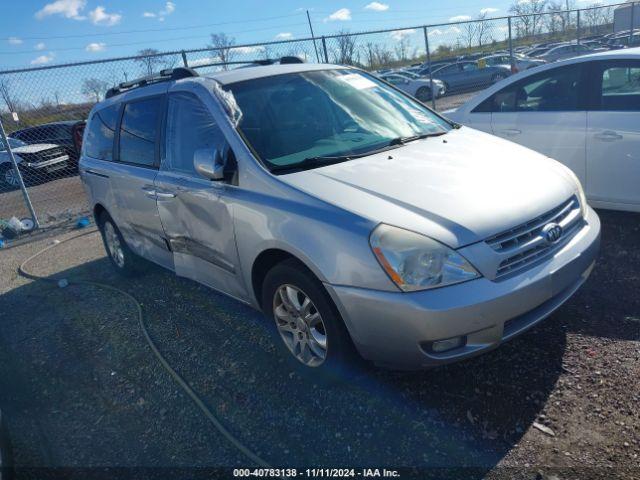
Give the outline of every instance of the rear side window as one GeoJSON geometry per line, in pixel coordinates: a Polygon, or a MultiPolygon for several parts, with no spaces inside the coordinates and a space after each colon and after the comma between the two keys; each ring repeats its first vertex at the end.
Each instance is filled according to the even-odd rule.
{"type": "Polygon", "coordinates": [[[611,64],[605,64],[600,66],[598,78],[602,80],[599,89],[599,106],[601,110],[612,111],[640,111],[640,62],[636,61],[624,61],[611,64]]]}
{"type": "Polygon", "coordinates": [[[150,167],[155,165],[156,151],[156,142],[161,111],[162,100],[160,96],[132,102],[125,105],[120,130],[119,161],[127,163],[150,167]]]}
{"type": "Polygon", "coordinates": [[[113,160],[113,143],[115,136],[115,131],[118,118],[119,105],[113,105],[95,112],[90,119],[84,144],[84,154],[93,158],[110,161],[113,160]]]}
{"type": "Polygon", "coordinates": [[[534,75],[506,87],[494,94],[474,109],[472,113],[487,112],[499,113],[504,112],[537,112],[560,111],[577,111],[581,108],[579,99],[582,91],[582,68],[578,65],[572,65],[565,67],[558,68],[534,75]]]}
{"type": "Polygon", "coordinates": [[[193,162],[195,151],[201,149],[212,149],[217,148],[222,151],[226,142],[225,137],[215,122],[214,118],[203,103],[194,95],[186,93],[169,94],[167,113],[165,144],[165,157],[162,164],[162,169],[196,175],[193,162]]]}

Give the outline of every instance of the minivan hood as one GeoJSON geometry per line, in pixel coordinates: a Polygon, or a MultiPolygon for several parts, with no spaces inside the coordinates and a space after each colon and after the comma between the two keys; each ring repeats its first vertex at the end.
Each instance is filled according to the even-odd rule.
{"type": "Polygon", "coordinates": [[[528,221],[556,207],[576,192],[577,188],[566,167],[533,151],[502,139],[465,127],[442,136],[423,139],[386,152],[329,166],[283,175],[281,180],[327,202],[371,220],[412,230],[431,237],[453,248],[458,248],[479,241],[528,221]]]}

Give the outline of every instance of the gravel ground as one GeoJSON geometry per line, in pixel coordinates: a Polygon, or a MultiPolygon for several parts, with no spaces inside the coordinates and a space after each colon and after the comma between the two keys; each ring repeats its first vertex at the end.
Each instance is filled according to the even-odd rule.
{"type": "MultiPolygon", "coordinates": [[[[398,373],[371,369],[354,382],[327,386],[300,378],[276,353],[271,332],[259,314],[234,301],[155,267],[140,279],[124,280],[113,275],[96,233],[56,247],[31,267],[37,274],[105,282],[125,289],[142,303],[151,334],[168,360],[191,384],[227,427],[255,452],[276,466],[357,466],[428,467],[414,478],[520,478],[533,479],[640,478],[640,294],[640,219],[638,215],[603,211],[603,250],[591,279],[569,302],[538,327],[484,356],[454,365],[419,373],[398,373]],[[441,470],[437,467],[460,468],[464,470],[441,470]]],[[[251,466],[250,462],[224,441],[154,359],[139,330],[133,305],[113,293],[93,287],[71,286],[63,289],[18,277],[14,271],[20,262],[49,243],[49,237],[0,251],[0,406],[8,421],[18,467],[130,467],[251,466]]],[[[19,470],[18,478],[39,478],[32,470],[19,470]]]]}

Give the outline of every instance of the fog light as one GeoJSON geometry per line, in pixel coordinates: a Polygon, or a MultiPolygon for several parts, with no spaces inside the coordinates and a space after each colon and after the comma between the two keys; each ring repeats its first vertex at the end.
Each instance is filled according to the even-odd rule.
{"type": "Polygon", "coordinates": [[[440,353],[444,352],[463,346],[465,342],[465,337],[460,336],[447,339],[433,342],[431,347],[433,352],[440,353]]]}

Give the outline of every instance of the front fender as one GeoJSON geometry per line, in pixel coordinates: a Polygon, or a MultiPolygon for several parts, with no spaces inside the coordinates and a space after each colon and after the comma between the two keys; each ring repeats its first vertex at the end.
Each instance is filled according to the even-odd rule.
{"type": "Polygon", "coordinates": [[[234,214],[236,241],[244,282],[251,292],[253,266],[260,253],[270,249],[277,249],[288,253],[302,262],[324,283],[380,290],[397,291],[376,260],[369,246],[369,236],[376,224],[368,220],[300,192],[285,197],[249,191],[245,191],[235,197],[234,214]]]}

